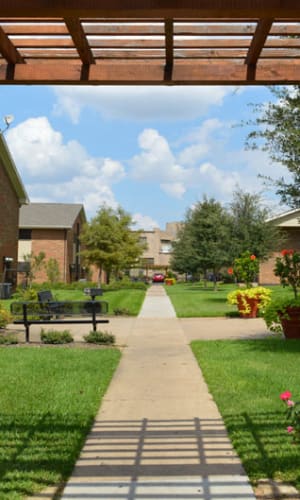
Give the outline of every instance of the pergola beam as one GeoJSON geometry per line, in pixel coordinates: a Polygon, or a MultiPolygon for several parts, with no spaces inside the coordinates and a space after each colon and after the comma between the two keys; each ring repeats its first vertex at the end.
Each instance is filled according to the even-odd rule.
{"type": "MultiPolygon", "coordinates": [[[[147,84],[154,85],[161,85],[165,76],[165,66],[164,61],[154,61],[144,60],[137,62],[128,61],[121,63],[117,61],[103,61],[99,64],[95,64],[90,66],[88,75],[83,72],[83,65],[75,62],[68,64],[62,64],[55,62],[44,64],[37,61],[33,64],[16,65],[14,74],[8,79],[7,74],[7,65],[0,63],[0,84],[22,84],[30,82],[36,84],[46,84],[53,83],[53,74],[57,75],[55,80],[55,84],[94,84],[105,85],[109,84],[116,85],[143,85],[147,84]]],[[[204,60],[196,64],[192,61],[178,61],[174,60],[172,78],[167,84],[190,85],[206,84],[204,85],[227,84],[244,84],[248,77],[247,72],[247,66],[239,63],[229,63],[225,60],[221,61],[204,60]]],[[[278,84],[295,83],[300,82],[300,61],[283,61],[274,67],[273,60],[261,60],[257,66],[255,82],[250,79],[249,83],[253,84],[264,85],[271,81],[278,84]]]]}
{"type": "Polygon", "coordinates": [[[257,62],[266,42],[268,36],[272,27],[273,19],[261,19],[258,23],[246,58],[245,64],[252,67],[256,66],[257,62]]]}
{"type": "Polygon", "coordinates": [[[23,59],[1,27],[0,28],[0,52],[4,58],[5,58],[8,63],[13,65],[17,63],[24,63],[24,59],[23,59]]]}
{"type": "Polygon", "coordinates": [[[65,2],[58,0],[25,0],[1,0],[0,15],[2,17],[45,17],[90,17],[94,18],[98,17],[120,18],[124,17],[159,18],[193,18],[197,17],[208,18],[241,18],[245,17],[270,18],[279,17],[286,18],[300,16],[300,6],[298,0],[185,0],[177,0],[174,8],[174,0],[138,0],[101,0],[101,2],[93,0],[69,0],[65,2]]]}
{"type": "Polygon", "coordinates": [[[66,17],[64,20],[81,60],[84,65],[94,64],[95,62],[93,55],[90,49],[83,29],[79,19],[71,17],[72,18],[66,17]]]}

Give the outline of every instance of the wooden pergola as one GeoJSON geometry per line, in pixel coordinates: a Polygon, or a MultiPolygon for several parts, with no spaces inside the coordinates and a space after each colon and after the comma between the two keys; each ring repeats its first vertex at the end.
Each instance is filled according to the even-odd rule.
{"type": "Polygon", "coordinates": [[[300,83],[300,0],[0,0],[0,84],[104,84],[147,85],[284,84],[300,83]]]}

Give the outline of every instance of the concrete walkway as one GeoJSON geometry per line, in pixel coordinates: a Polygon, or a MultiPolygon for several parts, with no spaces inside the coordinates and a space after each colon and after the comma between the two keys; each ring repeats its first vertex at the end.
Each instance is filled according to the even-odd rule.
{"type": "Polygon", "coordinates": [[[104,499],[125,500],[255,500],[254,494],[238,458],[233,450],[217,408],[209,392],[186,339],[180,323],[162,286],[152,286],[148,292],[140,316],[131,322],[131,330],[127,337],[127,346],[123,351],[123,356],[71,477],[62,496],[63,500],[77,499],[86,500],[104,499]]]}

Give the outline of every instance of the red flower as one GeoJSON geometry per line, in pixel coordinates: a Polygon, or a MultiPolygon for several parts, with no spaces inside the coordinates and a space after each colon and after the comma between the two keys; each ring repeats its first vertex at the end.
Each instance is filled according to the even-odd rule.
{"type": "Polygon", "coordinates": [[[228,274],[232,275],[234,272],[233,268],[229,267],[231,268],[228,268],[228,272],[227,270],[228,274]]]}
{"type": "Polygon", "coordinates": [[[293,249],[283,249],[281,252],[282,256],[291,255],[293,255],[294,251],[293,249]]]}
{"type": "Polygon", "coordinates": [[[250,258],[252,261],[257,259],[256,258],[256,257],[253,253],[250,257],[250,258]]]}
{"type": "Polygon", "coordinates": [[[290,391],[286,391],[281,394],[280,393],[280,398],[283,402],[284,401],[290,400],[292,395],[290,391]]]}

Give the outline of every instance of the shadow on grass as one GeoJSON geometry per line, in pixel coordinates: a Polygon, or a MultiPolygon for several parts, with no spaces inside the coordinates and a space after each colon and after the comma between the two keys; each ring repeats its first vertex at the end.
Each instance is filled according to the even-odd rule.
{"type": "Polygon", "coordinates": [[[10,414],[0,414],[0,500],[23,498],[24,495],[32,495],[35,491],[40,491],[49,485],[57,483],[67,478],[71,472],[82,447],[87,434],[93,422],[93,416],[69,415],[37,412],[36,413],[10,414]]]}
{"type": "Polygon", "coordinates": [[[244,352],[249,351],[267,352],[277,354],[291,353],[295,354],[300,353],[300,339],[291,339],[287,340],[279,334],[272,335],[263,339],[247,340],[243,341],[243,348],[244,352]]]}
{"type": "Polygon", "coordinates": [[[262,478],[278,478],[283,477],[300,489],[300,445],[293,445],[291,436],[288,435],[286,429],[287,424],[284,412],[259,412],[255,413],[245,412],[235,415],[224,415],[224,420],[234,446],[242,461],[246,471],[252,480],[256,480],[262,478]]]}

